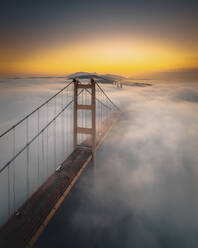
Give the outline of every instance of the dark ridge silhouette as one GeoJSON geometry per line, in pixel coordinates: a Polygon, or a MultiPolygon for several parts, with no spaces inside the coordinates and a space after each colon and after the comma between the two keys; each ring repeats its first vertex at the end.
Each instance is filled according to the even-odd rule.
{"type": "Polygon", "coordinates": [[[154,84],[148,83],[142,83],[136,82],[133,82],[129,83],[123,83],[123,85],[134,87],[144,87],[151,86],[154,84]]]}

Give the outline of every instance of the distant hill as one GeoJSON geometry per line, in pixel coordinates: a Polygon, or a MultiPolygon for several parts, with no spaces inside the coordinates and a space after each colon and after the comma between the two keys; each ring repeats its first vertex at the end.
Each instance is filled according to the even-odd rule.
{"type": "Polygon", "coordinates": [[[98,79],[101,83],[112,83],[117,80],[121,80],[126,79],[123,76],[111,74],[100,74],[96,73],[80,72],[76,72],[76,73],[68,75],[67,77],[68,79],[72,79],[76,77],[80,79],[87,79],[94,78],[98,79]]]}
{"type": "Polygon", "coordinates": [[[111,74],[105,74],[102,76],[109,78],[111,78],[119,80],[126,79],[125,77],[119,75],[111,74]]]}

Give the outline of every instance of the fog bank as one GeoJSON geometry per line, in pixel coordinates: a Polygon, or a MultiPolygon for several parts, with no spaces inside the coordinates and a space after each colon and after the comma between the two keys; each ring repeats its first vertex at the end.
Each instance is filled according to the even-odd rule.
{"type": "Polygon", "coordinates": [[[53,219],[38,242],[36,247],[42,247],[46,245],[50,247],[60,247],[64,246],[73,247],[160,247],[197,247],[197,237],[198,219],[197,215],[198,201],[197,197],[198,187],[198,118],[197,114],[198,108],[197,100],[198,88],[196,83],[182,83],[151,81],[153,87],[126,87],[120,89],[105,87],[108,93],[114,101],[120,104],[123,113],[119,123],[113,130],[109,137],[97,153],[97,167],[95,171],[89,168],[82,177],[53,219]]]}

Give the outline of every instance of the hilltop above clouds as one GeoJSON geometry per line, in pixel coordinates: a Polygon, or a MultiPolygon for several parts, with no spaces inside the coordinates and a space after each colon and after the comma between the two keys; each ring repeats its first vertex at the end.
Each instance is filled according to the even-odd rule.
{"type": "Polygon", "coordinates": [[[67,76],[68,79],[72,79],[76,77],[80,79],[84,79],[95,78],[99,80],[100,80],[101,83],[112,83],[117,80],[123,80],[126,78],[124,77],[119,75],[109,74],[101,74],[94,72],[95,73],[83,72],[77,72],[72,74],[71,74],[67,76]]]}

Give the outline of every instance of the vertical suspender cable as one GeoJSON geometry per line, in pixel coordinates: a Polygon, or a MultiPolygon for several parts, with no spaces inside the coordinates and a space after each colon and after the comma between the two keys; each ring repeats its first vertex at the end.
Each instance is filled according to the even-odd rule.
{"type": "Polygon", "coordinates": [[[29,121],[27,117],[26,122],[26,140],[27,150],[26,148],[27,155],[26,153],[27,159],[27,163],[26,176],[26,180],[27,194],[27,198],[29,198],[29,144],[28,146],[29,138],[29,121]]]}
{"type": "Polygon", "coordinates": [[[42,136],[42,163],[43,169],[42,170],[43,172],[42,175],[43,173],[42,178],[42,184],[45,178],[45,166],[44,151],[44,132],[43,130],[41,136],[42,134],[41,138],[42,136]]]}
{"type": "MultiPolygon", "coordinates": [[[[48,134],[48,129],[47,127],[46,136],[47,136],[46,139],[46,144],[47,142],[46,147],[46,165],[47,169],[46,167],[47,171],[46,173],[47,175],[48,178],[48,168],[49,164],[48,151],[49,148],[48,147],[49,139],[48,141],[49,137],[48,139],[49,132],[48,134]]],[[[47,104],[47,124],[49,121],[49,110],[48,101],[47,104]]]]}
{"type": "MultiPolygon", "coordinates": [[[[66,116],[67,123],[66,124],[67,126],[66,131],[66,135],[67,139],[66,137],[67,141],[66,139],[67,153],[67,157],[69,153],[69,144],[68,146],[69,142],[69,136],[68,138],[69,129],[69,125],[70,111],[70,107],[69,107],[66,113],[67,113],[66,116]]],[[[67,100],[69,96],[68,88],[67,89],[67,100]]]]}
{"type": "MultiPolygon", "coordinates": [[[[54,121],[54,167],[56,170],[56,118],[54,121]]],[[[54,116],[56,116],[56,97],[53,99],[55,99],[54,110],[54,116]]]]}
{"type": "Polygon", "coordinates": [[[8,165],[7,172],[7,174],[8,178],[7,177],[8,183],[8,188],[7,186],[8,190],[8,218],[10,215],[11,211],[10,207],[11,209],[10,202],[10,165],[8,165]]]}
{"type": "MultiPolygon", "coordinates": [[[[39,136],[38,137],[37,152],[37,167],[38,171],[36,172],[38,172],[37,177],[37,182],[38,186],[37,184],[38,187],[40,183],[40,168],[39,153],[39,147],[40,143],[39,140],[39,136]]],[[[39,125],[40,119],[40,117],[39,110],[38,108],[37,121],[37,131],[39,135],[40,127],[39,125]]]]}
{"type": "MultiPolygon", "coordinates": [[[[63,163],[64,157],[64,129],[63,131],[64,125],[64,115],[65,111],[63,111],[62,116],[61,124],[62,136],[61,134],[62,138],[61,136],[62,142],[62,159],[61,159],[63,163]]],[[[63,93],[62,91],[61,98],[61,110],[63,110],[63,93]]]]}
{"type": "MultiPolygon", "coordinates": [[[[14,213],[16,209],[15,204],[15,160],[13,160],[13,207],[14,213]]],[[[13,158],[15,155],[15,128],[13,128],[13,158]]]]}

